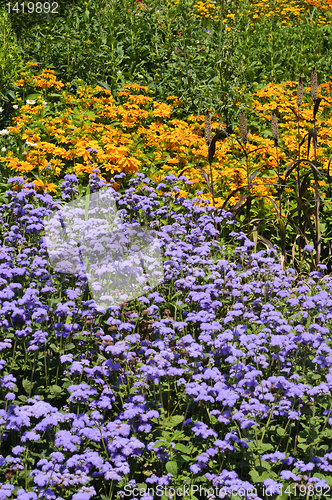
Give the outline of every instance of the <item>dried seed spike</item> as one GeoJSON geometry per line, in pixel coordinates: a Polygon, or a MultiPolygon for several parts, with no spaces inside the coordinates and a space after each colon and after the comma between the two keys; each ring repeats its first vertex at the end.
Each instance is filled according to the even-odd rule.
{"type": "Polygon", "coordinates": [[[245,113],[242,110],[239,115],[240,127],[241,137],[244,144],[247,144],[248,141],[247,136],[247,125],[245,113]]]}
{"type": "Polygon", "coordinates": [[[315,68],[312,70],[311,77],[311,96],[313,101],[315,102],[317,99],[317,94],[318,86],[316,69],[315,68]]]}
{"type": "Polygon", "coordinates": [[[312,131],[312,137],[313,149],[316,150],[317,148],[317,128],[314,128],[312,131]]]}
{"type": "Polygon", "coordinates": [[[301,76],[299,78],[297,92],[297,104],[298,108],[300,107],[303,101],[303,82],[301,76]]]}
{"type": "Polygon", "coordinates": [[[271,119],[272,135],[275,143],[275,147],[279,146],[278,145],[279,136],[278,131],[278,124],[276,115],[276,111],[275,110],[272,112],[271,119]]]}
{"type": "Polygon", "coordinates": [[[210,145],[212,141],[211,121],[211,117],[208,111],[205,116],[205,141],[207,145],[210,145]]]}

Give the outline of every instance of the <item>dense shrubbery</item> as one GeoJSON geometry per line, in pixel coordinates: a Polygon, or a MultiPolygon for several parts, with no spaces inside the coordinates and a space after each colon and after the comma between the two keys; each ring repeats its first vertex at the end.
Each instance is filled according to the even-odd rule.
{"type": "Polygon", "coordinates": [[[7,12],[0,10],[0,44],[1,48],[0,55],[0,105],[1,109],[0,118],[0,127],[4,126],[12,115],[11,111],[10,100],[15,99],[15,94],[9,89],[13,81],[19,76],[19,72],[24,70],[23,58],[14,33],[12,32],[9,18],[7,12]]]}
{"type": "Polygon", "coordinates": [[[43,68],[55,69],[60,79],[73,84],[80,78],[89,84],[95,85],[102,81],[108,83],[114,93],[122,85],[136,82],[153,90],[157,99],[165,100],[168,95],[175,95],[185,100],[184,112],[202,115],[209,107],[222,115],[222,120],[228,123],[235,122],[237,117],[237,102],[246,105],[249,93],[261,82],[281,83],[286,80],[295,80],[301,74],[309,77],[312,66],[317,65],[320,81],[326,81],[330,75],[331,61],[331,12],[327,9],[315,9],[311,2],[298,0],[271,2],[252,1],[230,2],[163,1],[109,0],[80,0],[69,4],[60,1],[59,15],[25,15],[12,12],[11,19],[18,36],[25,61],[34,60],[43,68]]]}

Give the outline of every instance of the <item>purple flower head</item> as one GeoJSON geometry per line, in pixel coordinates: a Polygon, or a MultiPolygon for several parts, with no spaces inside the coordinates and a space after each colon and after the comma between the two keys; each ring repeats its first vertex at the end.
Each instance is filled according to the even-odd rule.
{"type": "Polygon", "coordinates": [[[17,455],[19,455],[25,451],[25,448],[23,446],[17,445],[19,446],[15,446],[12,450],[12,454],[17,455]]]}
{"type": "Polygon", "coordinates": [[[1,484],[0,487],[0,498],[1,500],[5,500],[7,498],[11,497],[13,493],[11,492],[16,488],[12,485],[8,484],[1,484]]]}
{"type": "Polygon", "coordinates": [[[62,197],[64,199],[68,199],[73,198],[75,194],[76,196],[78,193],[78,191],[74,186],[78,184],[78,180],[76,176],[77,175],[71,175],[67,174],[64,178],[65,180],[61,183],[62,197]]]}
{"type": "Polygon", "coordinates": [[[283,484],[281,483],[277,483],[275,480],[271,479],[265,479],[263,483],[264,483],[266,494],[268,494],[270,496],[275,494],[279,494],[281,493],[281,489],[283,486],[283,484]]]}

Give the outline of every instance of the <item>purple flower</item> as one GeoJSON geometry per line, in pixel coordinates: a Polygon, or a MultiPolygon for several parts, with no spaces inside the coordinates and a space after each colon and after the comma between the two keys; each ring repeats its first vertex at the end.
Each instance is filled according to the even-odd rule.
{"type": "Polygon", "coordinates": [[[5,399],[9,400],[7,401],[12,401],[16,399],[16,395],[13,393],[10,392],[6,394],[5,399]]]}
{"type": "Polygon", "coordinates": [[[262,455],[262,459],[266,461],[269,461],[273,463],[276,463],[285,459],[285,453],[278,451],[276,451],[276,452],[268,454],[262,455]]]}
{"type": "Polygon", "coordinates": [[[265,488],[266,494],[270,496],[275,494],[279,494],[281,493],[281,489],[283,486],[283,484],[281,483],[277,483],[275,480],[271,479],[266,479],[263,481],[265,488]]]}
{"type": "Polygon", "coordinates": [[[38,441],[41,437],[41,435],[36,433],[37,432],[31,431],[27,431],[23,433],[21,439],[22,442],[31,441],[38,441]]]}
{"type": "Polygon", "coordinates": [[[81,439],[77,436],[71,434],[70,431],[65,430],[61,430],[56,433],[54,442],[56,447],[63,447],[64,450],[68,450],[76,453],[77,447],[75,446],[81,444],[81,439]]]}
{"type": "Polygon", "coordinates": [[[16,489],[15,488],[13,485],[7,484],[0,484],[0,498],[1,500],[5,500],[7,498],[12,496],[12,490],[16,489]]]}
{"type": "Polygon", "coordinates": [[[280,476],[282,479],[289,480],[297,481],[299,479],[297,475],[292,472],[288,470],[284,470],[280,472],[280,476]]]}
{"type": "Polygon", "coordinates": [[[196,436],[200,436],[204,439],[208,438],[210,436],[217,438],[217,433],[211,429],[209,429],[207,425],[205,423],[201,422],[198,422],[194,424],[194,425],[191,429],[195,434],[196,436]]]}
{"type": "Polygon", "coordinates": [[[0,383],[1,381],[1,387],[9,389],[14,389],[17,379],[12,375],[6,375],[2,377],[0,383]]]}
{"type": "Polygon", "coordinates": [[[37,494],[33,492],[27,492],[23,489],[19,489],[17,492],[17,500],[37,500],[37,494]]]}
{"type": "Polygon", "coordinates": [[[25,448],[23,446],[17,445],[19,446],[15,446],[12,450],[12,454],[17,455],[19,455],[25,451],[25,448]]]}

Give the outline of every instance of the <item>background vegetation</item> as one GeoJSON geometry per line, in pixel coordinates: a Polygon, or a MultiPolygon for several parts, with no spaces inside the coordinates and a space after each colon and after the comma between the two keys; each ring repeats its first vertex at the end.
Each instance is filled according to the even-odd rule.
{"type": "Polygon", "coordinates": [[[331,34],[331,11],[328,5],[320,9],[306,1],[230,1],[220,0],[215,2],[188,0],[180,1],[94,0],[70,2],[59,2],[58,14],[43,15],[11,12],[10,20],[17,37],[21,53],[25,61],[38,62],[40,67],[54,69],[59,79],[75,88],[78,79],[93,85],[101,81],[106,82],[114,92],[124,85],[135,82],[150,87],[157,99],[165,100],[168,95],[176,95],[185,101],[183,116],[189,113],[203,114],[207,108],[220,113],[224,122],[231,126],[237,120],[238,106],[248,105],[252,91],[265,82],[278,83],[288,80],[296,80],[301,75],[308,78],[313,66],[317,67],[319,82],[326,82],[330,76],[332,39],[331,34]]]}

